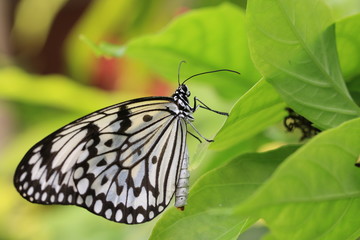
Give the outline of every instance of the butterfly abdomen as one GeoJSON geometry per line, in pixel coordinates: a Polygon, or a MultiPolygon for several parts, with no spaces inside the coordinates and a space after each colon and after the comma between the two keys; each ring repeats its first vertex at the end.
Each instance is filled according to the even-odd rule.
{"type": "Polygon", "coordinates": [[[175,202],[174,206],[181,210],[184,210],[184,206],[186,205],[188,194],[189,180],[190,174],[188,170],[189,160],[188,154],[186,150],[183,158],[178,181],[176,186],[175,195],[175,202]]]}

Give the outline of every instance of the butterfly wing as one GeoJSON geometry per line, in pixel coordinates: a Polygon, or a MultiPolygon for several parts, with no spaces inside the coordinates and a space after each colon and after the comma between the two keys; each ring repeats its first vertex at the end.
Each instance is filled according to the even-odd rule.
{"type": "Polygon", "coordinates": [[[14,178],[14,184],[21,195],[31,202],[45,204],[54,204],[77,205],[83,207],[92,212],[113,221],[131,224],[149,221],[163,211],[170,201],[174,194],[181,164],[186,152],[186,123],[179,115],[179,110],[172,98],[162,97],[150,97],[137,99],[111,106],[95,112],[77,120],[56,131],[38,143],[28,151],[17,168],[14,178]]]}

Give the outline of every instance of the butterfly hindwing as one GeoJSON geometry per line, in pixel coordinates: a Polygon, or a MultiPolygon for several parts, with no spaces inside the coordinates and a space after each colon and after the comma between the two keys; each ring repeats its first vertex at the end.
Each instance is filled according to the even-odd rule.
{"type": "Polygon", "coordinates": [[[172,98],[162,97],[151,97],[132,100],[102,109],[77,120],[58,130],[41,141],[29,150],[17,168],[14,179],[15,186],[22,196],[32,202],[44,204],[54,204],[77,205],[83,207],[96,214],[104,217],[113,221],[131,224],[149,221],[165,209],[174,194],[182,160],[186,152],[186,123],[183,118],[178,118],[179,110],[172,98]]]}

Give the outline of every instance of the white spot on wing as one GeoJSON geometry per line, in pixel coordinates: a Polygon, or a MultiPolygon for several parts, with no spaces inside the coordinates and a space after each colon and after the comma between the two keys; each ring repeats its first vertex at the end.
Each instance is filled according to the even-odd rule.
{"type": "Polygon", "coordinates": [[[110,219],[112,215],[112,211],[113,210],[109,209],[107,211],[106,209],[105,216],[107,219],[110,219]]]}
{"type": "Polygon", "coordinates": [[[84,178],[80,180],[77,185],[78,192],[81,194],[84,194],[87,190],[89,186],[89,180],[86,178],[84,178]]]}
{"type": "Polygon", "coordinates": [[[27,172],[23,172],[25,173],[22,173],[19,180],[20,180],[21,183],[25,178],[27,174],[27,172]]]}
{"type": "Polygon", "coordinates": [[[34,188],[32,186],[28,189],[27,194],[28,195],[32,195],[34,191],[34,188]]]}
{"type": "Polygon", "coordinates": [[[122,152],[123,151],[128,148],[128,144],[123,144],[123,146],[121,148],[122,152]]]}
{"type": "Polygon", "coordinates": [[[94,140],[93,139],[89,139],[91,140],[88,140],[85,147],[88,148],[94,144],[94,140]]]}
{"type": "Polygon", "coordinates": [[[80,196],[79,195],[76,201],[77,204],[79,205],[83,204],[83,198],[80,196]]]}
{"type": "Polygon", "coordinates": [[[64,200],[64,194],[62,193],[61,192],[58,196],[58,201],[61,202],[64,200]]]}
{"type": "Polygon", "coordinates": [[[118,222],[122,219],[123,215],[122,211],[119,209],[118,209],[115,216],[115,220],[118,222]]]}
{"type": "Polygon", "coordinates": [[[94,208],[95,213],[100,213],[102,210],[103,204],[101,200],[97,200],[95,203],[94,208]]]}
{"type": "Polygon", "coordinates": [[[127,223],[132,223],[133,219],[133,218],[132,214],[129,214],[127,218],[127,223]]]}
{"type": "Polygon", "coordinates": [[[90,207],[93,201],[93,197],[90,195],[88,195],[85,200],[85,204],[89,207],[90,207]]]}
{"type": "Polygon", "coordinates": [[[142,214],[138,214],[136,218],[137,223],[143,222],[144,218],[144,216],[142,214]]]}
{"type": "Polygon", "coordinates": [[[47,198],[47,192],[44,192],[41,197],[41,201],[45,201],[47,198]]]}
{"type": "Polygon", "coordinates": [[[42,145],[41,145],[37,147],[33,150],[33,153],[36,153],[40,151],[42,147],[42,145]]]}
{"type": "Polygon", "coordinates": [[[78,179],[82,177],[84,173],[84,169],[81,167],[80,167],[76,169],[73,176],[74,176],[74,179],[78,179]]]}
{"type": "Polygon", "coordinates": [[[40,158],[41,157],[40,153],[37,153],[35,154],[30,158],[28,163],[31,165],[35,164],[40,158]]]}

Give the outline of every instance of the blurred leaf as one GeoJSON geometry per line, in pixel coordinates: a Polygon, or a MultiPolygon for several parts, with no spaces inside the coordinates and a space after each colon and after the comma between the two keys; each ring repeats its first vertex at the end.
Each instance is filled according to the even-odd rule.
{"type": "Polygon", "coordinates": [[[71,34],[67,40],[66,47],[66,54],[68,66],[73,78],[81,81],[88,80],[92,71],[84,71],[84,69],[91,69],[94,59],[93,54],[83,42],[79,40],[79,35],[84,35],[95,42],[102,41],[104,37],[114,37],[109,35],[110,31],[118,32],[119,26],[122,23],[129,17],[129,9],[133,8],[135,1],[131,0],[125,1],[101,0],[103,1],[93,1],[83,16],[79,20],[73,29],[71,34]]]}
{"type": "Polygon", "coordinates": [[[82,41],[90,47],[98,57],[101,56],[115,57],[119,57],[123,56],[125,51],[125,47],[123,46],[116,45],[105,42],[102,42],[99,44],[98,45],[93,42],[84,35],[80,35],[79,38],[82,41]]]}
{"type": "Polygon", "coordinates": [[[269,233],[267,234],[260,239],[262,240],[278,240],[273,234],[269,233]]]}
{"type": "Polygon", "coordinates": [[[269,126],[280,121],[285,115],[285,110],[284,112],[285,105],[279,95],[268,82],[262,79],[252,88],[248,92],[242,96],[234,106],[229,117],[211,145],[211,148],[217,150],[229,148],[250,137],[255,135],[269,126]]]}
{"type": "Polygon", "coordinates": [[[357,0],[324,0],[325,3],[330,7],[332,14],[333,18],[337,21],[343,20],[344,19],[350,16],[360,13],[360,2],[357,0]]]}
{"type": "Polygon", "coordinates": [[[261,217],[265,219],[273,234],[278,239],[320,239],[333,240],[344,239],[356,239],[360,234],[360,220],[358,216],[360,209],[360,171],[353,165],[360,155],[360,118],[350,121],[336,128],[323,132],[314,138],[292,155],[278,168],[267,182],[238,209],[238,213],[261,217]]]}
{"type": "Polygon", "coordinates": [[[313,122],[319,127],[323,129],[331,128],[360,115],[360,110],[352,100],[347,90],[341,74],[337,56],[334,33],[334,28],[330,13],[325,5],[319,0],[315,3],[311,0],[298,1],[294,0],[253,0],[249,2],[247,10],[249,43],[253,59],[259,70],[281,95],[285,101],[297,112],[313,122]]]}
{"type": "Polygon", "coordinates": [[[224,96],[232,98],[237,97],[250,88],[259,78],[259,74],[253,65],[249,55],[248,45],[246,36],[244,12],[236,6],[229,4],[223,4],[220,6],[194,10],[181,16],[173,21],[163,32],[155,35],[147,36],[132,40],[127,45],[126,54],[131,57],[139,59],[149,65],[154,69],[169,79],[176,81],[177,71],[177,66],[182,59],[189,63],[183,66],[181,71],[182,79],[185,79],[187,75],[225,68],[233,70],[237,70],[241,72],[241,76],[229,73],[219,73],[198,77],[196,81],[205,81],[215,86],[224,96]]]}
{"type": "Polygon", "coordinates": [[[227,164],[211,171],[206,174],[195,183],[190,192],[188,202],[185,211],[180,211],[176,208],[172,208],[165,212],[162,217],[155,226],[150,239],[237,239],[237,236],[255,222],[256,218],[248,218],[240,214],[236,214],[232,211],[233,207],[237,206],[254,192],[272,173],[281,162],[289,155],[295,151],[296,147],[290,146],[273,151],[262,153],[255,153],[243,155],[236,158],[227,164]],[[183,233],[186,229],[186,234],[183,233]]]}
{"type": "MultiPolygon", "coordinates": [[[[360,74],[360,54],[359,56],[360,48],[360,34],[358,34],[360,31],[360,14],[348,18],[341,21],[336,24],[336,43],[339,56],[340,63],[341,65],[341,69],[345,79],[348,80],[360,74]]],[[[358,1],[358,2],[360,6],[360,1],[358,1]]]]}
{"type": "Polygon", "coordinates": [[[46,76],[34,75],[29,74],[17,68],[12,67],[0,69],[0,98],[10,100],[43,105],[69,110],[87,112],[96,110],[116,103],[121,100],[129,99],[129,95],[123,95],[119,96],[119,94],[111,96],[112,95],[97,89],[80,85],[63,76],[57,75],[50,75],[46,76]]]}

